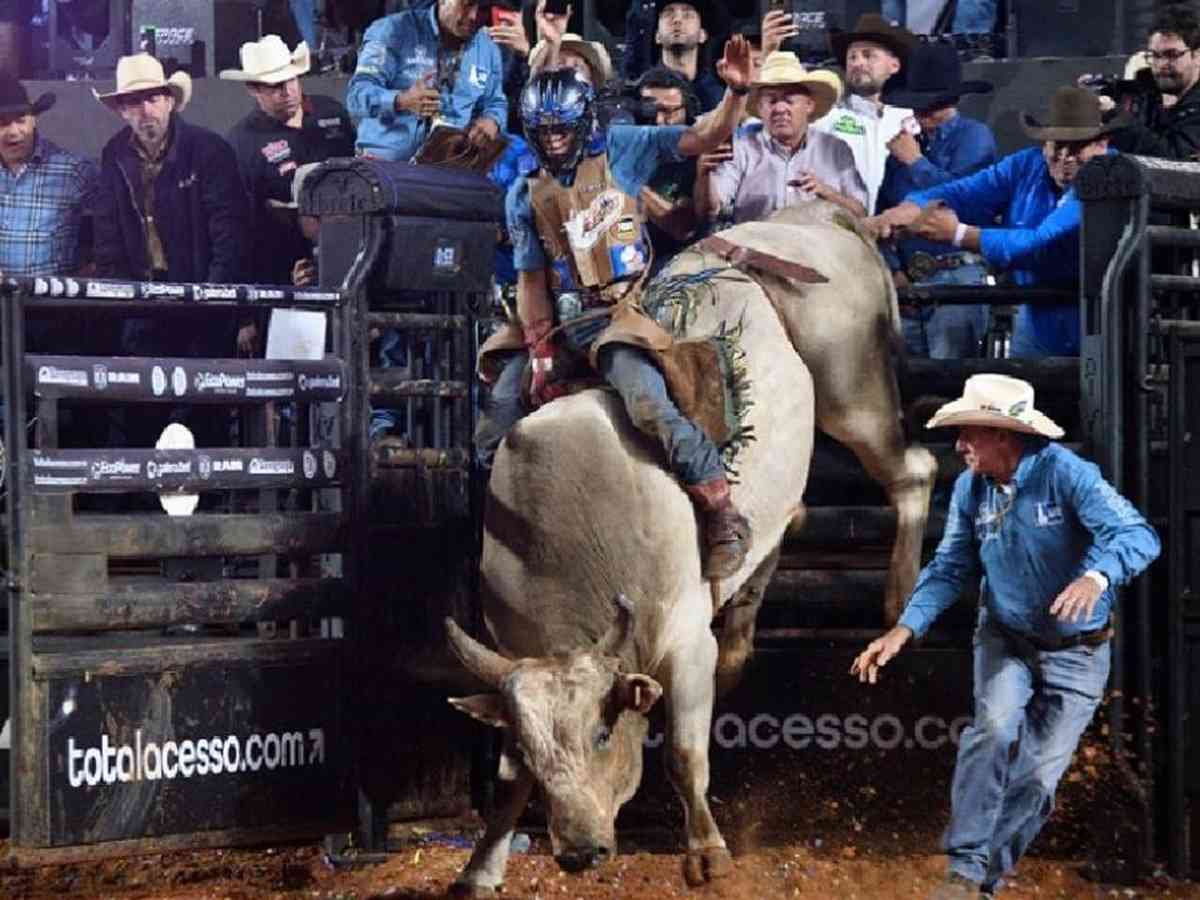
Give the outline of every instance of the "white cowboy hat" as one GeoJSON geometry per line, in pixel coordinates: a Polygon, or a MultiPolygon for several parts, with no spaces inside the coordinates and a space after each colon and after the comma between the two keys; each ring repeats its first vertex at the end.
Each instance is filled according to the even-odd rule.
{"type": "Polygon", "coordinates": [[[300,76],[308,72],[311,66],[310,50],[306,42],[302,41],[291,52],[279,35],[267,34],[260,41],[243,43],[240,49],[241,69],[222,70],[219,74],[220,79],[275,85],[300,76]]]}
{"type": "Polygon", "coordinates": [[[145,52],[122,58],[118,62],[116,70],[116,87],[114,91],[102,94],[92,89],[94,97],[110,109],[114,108],[113,101],[125,95],[156,89],[168,89],[174,97],[176,111],[181,111],[190,100],[192,92],[192,81],[190,75],[182,71],[174,72],[169,79],[165,78],[162,64],[154,57],[145,52]]]}
{"type": "Polygon", "coordinates": [[[840,97],[842,90],[842,81],[836,73],[824,69],[808,70],[800,62],[795,52],[774,51],[765,58],[758,76],[751,86],[756,91],[751,100],[751,108],[757,105],[758,90],[765,87],[793,85],[802,87],[814,101],[815,108],[809,119],[815,121],[826,115],[840,97]]]}
{"type": "MultiPolygon", "coordinates": [[[[586,60],[593,74],[593,88],[598,90],[613,78],[613,67],[607,50],[600,42],[588,41],[578,34],[568,32],[563,34],[560,49],[571,51],[580,55],[586,60]]],[[[529,53],[528,62],[531,71],[537,71],[540,65],[541,58],[549,49],[549,44],[543,39],[537,43],[529,53]]]]}
{"type": "MultiPolygon", "coordinates": [[[[195,449],[194,435],[187,427],[179,423],[170,423],[162,432],[155,445],[158,450],[195,449]]],[[[159,493],[159,500],[165,511],[172,516],[189,516],[194,512],[199,500],[198,494],[172,493],[159,493]]]]}
{"type": "Polygon", "coordinates": [[[926,428],[972,425],[1000,428],[1057,439],[1064,435],[1063,428],[1034,407],[1034,390],[1031,384],[1021,379],[999,374],[976,374],[966,380],[962,397],[942,406],[926,424],[926,428]]]}

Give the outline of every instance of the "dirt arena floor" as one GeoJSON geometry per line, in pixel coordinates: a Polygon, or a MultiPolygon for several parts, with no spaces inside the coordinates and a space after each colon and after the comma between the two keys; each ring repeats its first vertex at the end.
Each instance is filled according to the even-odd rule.
{"type": "MultiPolygon", "coordinates": [[[[970,659],[965,651],[928,651],[899,658],[876,689],[861,688],[844,674],[853,654],[847,647],[804,654],[761,655],[740,687],[719,707],[713,743],[711,796],[714,812],[736,857],[733,875],[704,889],[688,890],[682,882],[678,838],[681,815],[672,791],[661,776],[659,751],[648,750],[643,788],[618,820],[622,854],[606,866],[582,875],[563,874],[552,859],[536,808],[523,821],[518,831],[531,838],[529,850],[512,856],[502,897],[649,900],[678,897],[759,900],[771,898],[923,898],[941,878],[946,860],[938,854],[938,839],[948,814],[948,784],[954,761],[953,722],[969,711],[970,659]]],[[[465,860],[480,824],[473,816],[394,825],[392,852],[382,861],[335,867],[317,845],[163,854],[98,863],[0,871],[0,897],[27,900],[67,897],[189,900],[197,898],[360,900],[442,897],[465,860]]],[[[1018,898],[1200,898],[1200,885],[1173,881],[1151,862],[1132,878],[1133,841],[1121,825],[1132,798],[1111,759],[1104,727],[1099,721],[1088,735],[1059,792],[1057,811],[1002,896],[1018,898]]]]}

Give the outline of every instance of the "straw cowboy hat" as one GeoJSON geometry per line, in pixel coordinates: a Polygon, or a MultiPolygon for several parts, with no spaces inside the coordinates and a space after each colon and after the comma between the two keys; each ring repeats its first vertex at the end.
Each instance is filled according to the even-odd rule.
{"type": "Polygon", "coordinates": [[[36,116],[41,114],[53,107],[56,101],[56,95],[51,92],[44,93],[34,102],[30,101],[26,88],[13,76],[4,73],[0,78],[0,116],[21,116],[28,114],[36,116]]]}
{"type": "Polygon", "coordinates": [[[192,92],[192,79],[186,72],[178,71],[165,79],[163,65],[154,57],[144,52],[119,59],[116,71],[116,89],[103,95],[92,88],[95,98],[111,109],[115,109],[115,101],[129,94],[158,89],[168,89],[174,97],[176,111],[181,111],[189,102],[192,92]]]}
{"type": "Polygon", "coordinates": [[[889,78],[883,88],[882,101],[890,105],[909,108],[919,111],[936,109],[956,104],[962,95],[970,93],[990,93],[993,89],[992,83],[980,80],[963,81],[962,66],[957,50],[950,43],[920,44],[910,52],[901,71],[889,78]]]}
{"type": "Polygon", "coordinates": [[[311,66],[310,50],[306,42],[302,41],[291,52],[279,35],[267,34],[260,41],[243,43],[240,49],[241,68],[220,71],[220,79],[274,85],[296,78],[307,73],[311,66]]]}
{"type": "Polygon", "coordinates": [[[1130,114],[1122,111],[1105,123],[1099,98],[1089,90],[1073,86],[1064,86],[1057,89],[1051,97],[1048,122],[1041,123],[1028,112],[1022,111],[1021,118],[1022,128],[1029,137],[1037,141],[1082,141],[1095,139],[1128,124],[1131,120],[1130,114]]]}
{"type": "Polygon", "coordinates": [[[802,65],[795,53],[784,51],[774,51],[765,58],[758,76],[751,86],[754,90],[754,95],[751,99],[751,108],[757,105],[759,89],[766,87],[792,85],[802,87],[814,102],[815,108],[809,118],[813,122],[825,115],[840,98],[843,83],[836,73],[825,69],[808,70],[802,65]]]}
{"type": "Polygon", "coordinates": [[[830,34],[829,43],[833,55],[844,67],[849,46],[856,41],[868,41],[884,47],[903,60],[918,43],[918,38],[909,30],[894,25],[882,15],[875,13],[867,13],[860,16],[852,30],[848,32],[837,31],[830,34]]]}
{"type": "Polygon", "coordinates": [[[1021,379],[999,374],[976,374],[966,380],[962,397],[942,406],[926,424],[927,429],[971,425],[999,428],[1056,439],[1064,435],[1063,428],[1034,407],[1034,389],[1031,384],[1021,379]]]}
{"type": "MultiPolygon", "coordinates": [[[[560,49],[577,53],[586,60],[593,74],[594,88],[598,90],[613,77],[613,69],[610,57],[605,47],[599,42],[588,41],[578,34],[568,32],[563,34],[560,49]]],[[[530,71],[537,71],[543,57],[549,50],[549,44],[543,40],[537,43],[530,52],[528,59],[530,71]]]]}

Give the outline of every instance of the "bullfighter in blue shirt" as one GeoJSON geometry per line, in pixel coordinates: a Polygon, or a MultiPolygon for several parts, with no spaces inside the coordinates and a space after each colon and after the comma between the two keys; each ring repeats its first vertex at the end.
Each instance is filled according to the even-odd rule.
{"type": "MultiPolygon", "coordinates": [[[[906,229],[907,234],[981,253],[991,268],[1008,271],[1014,284],[1075,289],[1078,285],[1082,207],[1071,185],[1080,168],[1092,158],[1108,153],[1108,135],[1129,121],[1125,113],[1103,123],[1098,97],[1084,88],[1060,87],[1051,98],[1049,122],[1043,125],[1026,112],[1021,115],[1025,133],[1042,145],[1017,152],[973,175],[909,194],[901,205],[866,221],[877,237],[888,238],[898,229],[906,229]]],[[[1080,328],[1078,303],[1047,306],[1024,305],[1020,307],[1009,355],[1029,357],[1052,355],[1074,356],[1079,354],[1080,328]]]]}
{"type": "Polygon", "coordinates": [[[432,4],[419,6],[375,21],[365,33],[357,67],[347,90],[347,108],[359,127],[356,146],[359,152],[387,160],[411,160],[429,135],[435,118],[451,126],[466,129],[472,144],[482,147],[496,138],[507,118],[507,102],[502,88],[503,66],[500,51],[485,30],[479,29],[477,0],[438,0],[432,4]]]}
{"type": "MultiPolygon", "coordinates": [[[[964,93],[990,93],[993,85],[982,81],[964,81],[958,53],[948,44],[920,44],[910,52],[903,69],[886,83],[881,97],[886,104],[913,109],[921,130],[916,136],[903,129],[889,142],[890,153],[876,203],[876,213],[898,205],[911,193],[967,176],[996,162],[996,140],[988,124],[959,114],[957,104],[964,93]]],[[[988,307],[981,305],[948,305],[920,310],[901,305],[902,327],[909,354],[937,359],[977,357],[988,325],[988,307]]],[[[895,248],[881,247],[898,286],[941,284],[984,284],[988,273],[980,254],[914,238],[898,242],[895,248]]]]}
{"type": "Polygon", "coordinates": [[[749,523],[734,507],[718,449],[701,427],[682,413],[667,392],[664,379],[650,353],[669,349],[673,338],[640,310],[640,286],[652,261],[639,195],[661,164],[709,152],[729,138],[743,113],[752,75],[749,45],[738,35],[730,40],[718,68],[729,89],[715,111],[691,126],[644,127],[619,125],[597,130],[593,89],[570,69],[544,71],[532,78],[519,100],[526,136],[540,164],[537,172],[516,180],[507,197],[507,218],[517,272],[517,322],[507,324],[480,349],[480,374],[494,389],[474,436],[481,463],[487,468],[508,430],[528,411],[521,388],[527,367],[530,371],[529,400],[535,407],[567,392],[559,371],[569,355],[586,355],[591,365],[622,397],[636,427],[661,441],[671,468],[704,516],[706,578],[724,578],[741,566],[750,545],[749,523]]]}
{"type": "Polygon", "coordinates": [[[1102,477],[1096,467],[1054,441],[1063,430],[1035,408],[1033,386],[1009,376],[986,374],[968,378],[963,397],[940,408],[926,427],[960,427],[956,448],[968,465],[955,483],[944,533],[933,559],[921,573],[900,622],[857,656],[850,671],[870,683],[911,638],[923,636],[936,618],[970,585],[979,584],[980,606],[974,653],[975,720],[961,735],[951,792],[952,812],[945,836],[950,872],[932,896],[945,900],[993,892],[1001,878],[1011,871],[1052,812],[1055,789],[1103,695],[1110,667],[1112,588],[1128,584],[1160,554],[1160,540],[1141,514],[1102,477]]]}

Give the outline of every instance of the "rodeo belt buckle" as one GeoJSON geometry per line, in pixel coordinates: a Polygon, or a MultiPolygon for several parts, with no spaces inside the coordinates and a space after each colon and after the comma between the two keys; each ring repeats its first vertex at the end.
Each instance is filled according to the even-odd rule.
{"type": "Polygon", "coordinates": [[[568,291],[559,293],[556,297],[555,302],[559,323],[566,323],[579,317],[584,311],[583,297],[578,292],[568,291]]]}
{"type": "Polygon", "coordinates": [[[907,265],[907,271],[910,281],[915,283],[928,281],[940,267],[937,260],[932,254],[922,251],[912,253],[907,265]]]}

